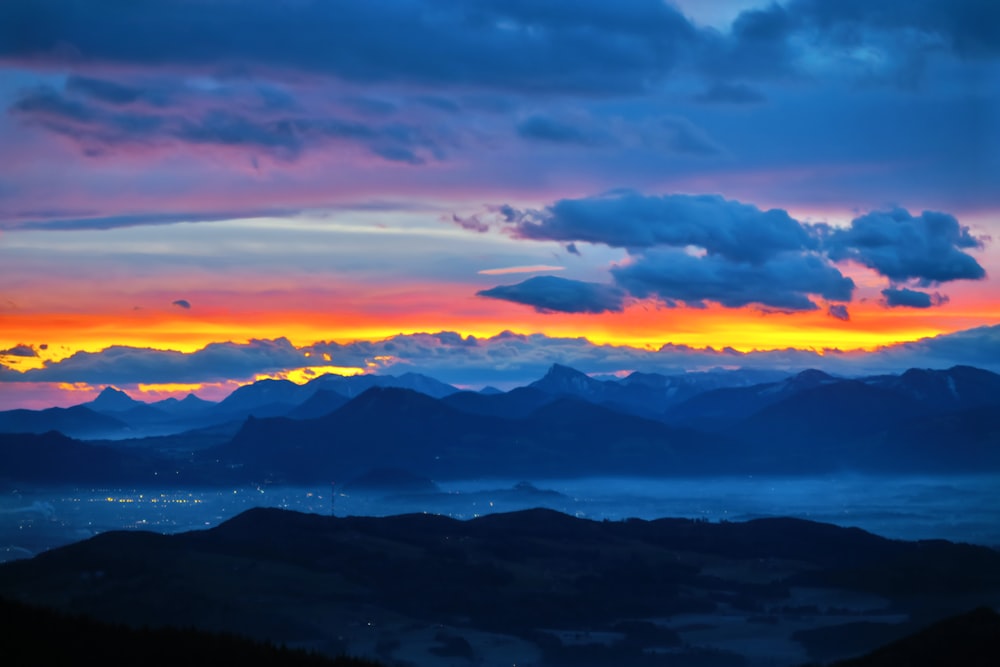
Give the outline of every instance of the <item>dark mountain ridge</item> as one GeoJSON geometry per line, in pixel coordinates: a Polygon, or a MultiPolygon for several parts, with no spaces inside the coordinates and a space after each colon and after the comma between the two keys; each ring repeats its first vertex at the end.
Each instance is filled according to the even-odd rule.
{"type": "Polygon", "coordinates": [[[710,448],[718,438],[675,429],[654,421],[618,413],[574,399],[556,399],[521,419],[511,419],[460,411],[441,401],[407,389],[372,388],[329,415],[314,420],[256,419],[248,421],[230,444],[205,452],[206,457],[213,457],[289,481],[344,479],[391,460],[393,465],[436,479],[483,476],[491,477],[560,476],[590,474],[600,470],[605,474],[644,474],[678,472],[703,464],[698,457],[680,458],[679,451],[710,448]]]}
{"type": "MultiPolygon", "coordinates": [[[[452,391],[439,399],[404,387],[374,386],[351,399],[328,388],[346,381],[357,389],[360,379],[325,375],[304,386],[272,379],[241,388],[219,405],[188,399],[192,411],[176,419],[163,409],[137,402],[110,387],[102,393],[101,404],[136,405],[121,412],[97,413],[87,407],[0,413],[0,432],[44,432],[55,430],[128,450],[145,448],[176,463],[175,474],[226,484],[235,479],[305,481],[345,480],[388,462],[417,474],[437,479],[481,476],[527,478],[617,474],[647,476],[703,474],[812,474],[844,470],[867,472],[977,472],[1000,469],[1000,375],[966,367],[855,379],[836,378],[818,371],[806,371],[776,382],[711,390],[695,396],[665,415],[651,413],[662,397],[658,388],[628,410],[620,403],[661,380],[649,374],[620,381],[594,379],[567,367],[555,366],[540,382],[499,395],[452,391]],[[140,439],[129,421],[168,425],[165,436],[140,439]]],[[[20,449],[16,453],[25,467],[34,455],[33,475],[44,474],[43,453],[20,449]]],[[[397,382],[398,378],[365,375],[376,385],[397,382]]],[[[405,382],[434,386],[434,380],[410,375],[405,382]]],[[[92,475],[84,463],[80,476],[92,475]]]]}
{"type": "Polygon", "coordinates": [[[987,548],[938,541],[906,542],[886,539],[863,531],[789,518],[717,523],[681,519],[590,521],[547,510],[528,510],[461,521],[437,515],[414,514],[385,517],[331,517],[255,508],[211,529],[167,536],[141,532],[109,532],[73,545],[0,566],[0,595],[94,616],[108,622],[155,627],[174,624],[181,615],[190,626],[218,632],[234,632],[274,642],[307,641],[325,651],[372,654],[371,626],[387,641],[380,656],[393,663],[397,649],[437,631],[441,637],[464,637],[469,654],[491,663],[498,646],[517,651],[517,661],[546,665],[580,664],[584,648],[607,664],[636,667],[654,664],[649,656],[669,646],[678,664],[704,664],[707,649],[731,662],[743,659],[738,654],[693,642],[689,616],[742,615],[772,641],[787,642],[795,628],[850,629],[852,618],[841,612],[802,607],[797,601],[800,590],[828,591],[834,601],[860,594],[888,608],[864,613],[871,626],[858,645],[863,652],[958,611],[1000,602],[1000,553],[987,548]],[[551,630],[610,637],[606,642],[578,645],[554,638],[551,630]]]}

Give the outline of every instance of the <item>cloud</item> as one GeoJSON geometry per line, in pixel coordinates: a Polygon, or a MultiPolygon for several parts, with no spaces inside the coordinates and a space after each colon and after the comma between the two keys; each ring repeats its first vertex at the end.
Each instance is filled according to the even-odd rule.
{"type": "Polygon", "coordinates": [[[518,210],[508,206],[496,209],[507,229],[518,238],[567,242],[588,242],[623,248],[677,247],[694,246],[702,248],[710,255],[719,255],[729,260],[760,263],[782,252],[816,249],[819,242],[812,230],[790,217],[786,211],[778,209],[763,211],[755,206],[713,195],[680,195],[648,196],[632,192],[615,192],[602,196],[560,200],[543,210],[518,210]]]}
{"type": "Polygon", "coordinates": [[[529,265],[527,266],[516,266],[492,269],[486,269],[476,272],[482,275],[500,275],[520,273],[560,271],[566,267],[545,265],[529,265]]]}
{"type": "Polygon", "coordinates": [[[898,34],[915,33],[938,38],[935,46],[947,48],[964,57],[986,57],[1000,55],[1000,8],[994,3],[977,0],[916,0],[907,3],[883,2],[843,2],[836,0],[794,0],[787,5],[791,21],[804,28],[820,30],[830,38],[845,43],[856,42],[859,31],[884,31],[898,34]]]}
{"type": "Polygon", "coordinates": [[[538,276],[513,285],[500,286],[477,292],[478,296],[500,299],[533,306],[538,312],[588,313],[618,312],[624,309],[625,292],[613,286],[567,279],[554,276],[538,276]]]}
{"type": "Polygon", "coordinates": [[[179,307],[186,310],[190,310],[191,306],[190,302],[184,299],[180,299],[172,302],[172,305],[179,307]]]}
{"type": "Polygon", "coordinates": [[[699,63],[702,71],[721,79],[736,78],[801,80],[818,76],[847,76],[857,81],[915,87],[925,76],[931,59],[945,54],[962,59],[988,59],[1000,56],[1000,10],[992,3],[975,0],[920,0],[904,3],[881,0],[862,2],[835,0],[793,0],[789,2],[743,11],[734,21],[728,33],[701,32],[699,63]]]}
{"type": "Polygon", "coordinates": [[[924,309],[945,304],[949,301],[947,296],[937,293],[930,294],[925,292],[918,291],[905,288],[888,288],[881,291],[885,299],[885,304],[889,307],[907,307],[924,309]]]}
{"type": "Polygon", "coordinates": [[[895,282],[916,280],[925,285],[961,279],[981,279],[985,277],[985,271],[974,258],[962,250],[983,247],[983,241],[973,236],[968,227],[961,226],[953,216],[943,213],[926,211],[915,217],[902,208],[884,212],[875,212],[853,219],[849,228],[833,230],[826,243],[830,257],[836,261],[853,260],[871,268],[895,282]]]}
{"type": "Polygon", "coordinates": [[[847,306],[842,304],[831,304],[828,308],[828,315],[836,319],[843,321],[850,321],[850,317],[847,306]]]}
{"type": "Polygon", "coordinates": [[[122,346],[111,346],[99,352],[78,352],[58,362],[47,361],[43,368],[26,370],[22,373],[6,373],[0,376],[0,381],[55,382],[125,385],[139,383],[155,384],[168,383],[194,383],[251,378],[258,374],[308,366],[308,359],[285,338],[273,340],[252,340],[247,344],[227,343],[213,343],[193,353],[122,346]]]}
{"type": "MultiPolygon", "coordinates": [[[[0,356],[29,357],[37,357],[38,355],[37,351],[32,346],[25,344],[18,344],[11,348],[0,350],[0,356]]],[[[47,346],[41,346],[43,350],[47,346]]]]}
{"type": "Polygon", "coordinates": [[[589,146],[601,143],[604,139],[596,133],[584,129],[575,124],[547,116],[535,114],[519,122],[516,128],[518,136],[526,139],[557,144],[572,144],[589,146]]]}
{"type": "Polygon", "coordinates": [[[68,93],[98,101],[113,106],[127,106],[139,103],[147,103],[153,106],[163,106],[167,105],[172,95],[163,89],[153,89],[134,86],[110,80],[76,75],[71,75],[66,80],[65,89],[68,93]]]}
{"type": "MultiPolygon", "coordinates": [[[[291,71],[362,83],[392,82],[438,89],[445,86],[525,92],[617,94],[648,90],[673,72],[701,71],[718,80],[728,77],[784,78],[830,67],[868,72],[877,66],[899,76],[911,76],[930,55],[943,51],[962,58],[991,58],[1000,54],[1000,10],[985,0],[917,0],[905,3],[888,1],[795,0],[741,13],[726,33],[695,26],[675,8],[660,0],[581,0],[575,3],[443,0],[370,0],[332,3],[316,0],[277,5],[269,0],[208,3],[192,13],[185,2],[133,3],[97,0],[83,4],[68,0],[0,3],[0,23],[18,37],[0,40],[0,59],[25,67],[75,68],[102,65],[182,69],[191,74],[220,69],[241,75],[291,71]],[[839,57],[822,59],[815,56],[834,49],[839,57]]],[[[126,96],[126,91],[101,90],[110,100],[126,96]]]]}
{"type": "Polygon", "coordinates": [[[418,164],[444,155],[442,149],[417,127],[397,122],[377,123],[317,114],[289,115],[285,108],[277,116],[271,108],[255,109],[243,100],[201,93],[194,99],[183,100],[186,106],[169,103],[163,98],[154,106],[137,106],[130,103],[144,95],[142,91],[115,82],[77,77],[69,79],[64,91],[43,87],[26,92],[10,108],[10,112],[26,124],[37,126],[73,141],[86,156],[97,157],[132,147],[143,149],[210,146],[265,154],[282,161],[293,161],[306,151],[338,143],[357,145],[388,161],[418,164]]]}
{"type": "MultiPolygon", "coordinates": [[[[650,196],[628,191],[614,191],[604,195],[560,200],[541,209],[520,209],[507,205],[490,207],[485,214],[455,219],[459,225],[482,232],[496,228],[519,239],[567,243],[588,242],[626,250],[627,260],[609,269],[617,285],[636,298],[655,298],[669,305],[680,302],[697,308],[711,301],[731,308],[755,305],[789,311],[818,309],[814,296],[829,301],[851,301],[855,285],[835,264],[852,260],[871,268],[892,281],[894,288],[884,292],[888,305],[927,307],[944,303],[948,297],[895,289],[910,279],[921,287],[958,279],[984,279],[985,271],[965,249],[982,248],[985,243],[949,214],[926,211],[915,217],[903,209],[870,213],[855,218],[847,228],[836,228],[826,223],[802,223],[781,209],[761,210],[755,206],[715,195],[672,195],[650,196]]],[[[841,306],[829,311],[832,316],[847,320],[847,309],[841,306]]]]}
{"type": "Polygon", "coordinates": [[[318,355],[329,354],[333,365],[369,368],[384,373],[420,372],[453,384],[518,386],[540,378],[553,363],[567,365],[591,374],[638,370],[670,374],[725,368],[738,368],[797,372],[811,367],[842,375],[897,373],[910,368],[948,368],[961,363],[1000,372],[1000,324],[883,347],[874,351],[805,350],[787,349],[745,352],[667,344],[655,350],[593,343],[584,338],[563,338],[506,332],[484,339],[447,332],[398,335],[382,340],[345,343],[321,342],[295,349],[287,340],[253,341],[247,344],[217,343],[191,353],[116,346],[94,353],[78,353],[59,362],[47,362],[45,368],[20,372],[0,366],[0,382],[15,383],[79,382],[93,386],[111,384],[120,386],[144,383],[199,383],[249,379],[260,373],[272,373],[302,368],[318,355]]]}
{"type": "Polygon", "coordinates": [[[810,311],[818,308],[809,295],[817,295],[829,300],[850,301],[855,283],[816,253],[786,253],[774,256],[762,263],[733,262],[722,256],[706,255],[698,258],[677,249],[644,249],[632,255],[628,262],[610,269],[616,283],[638,298],[654,297],[668,303],[679,302],[698,307],[710,301],[732,308],[753,305],[791,311],[810,311]]]}
{"type": "Polygon", "coordinates": [[[179,222],[212,221],[230,220],[234,219],[289,216],[302,212],[298,210],[278,209],[248,209],[242,210],[208,211],[201,212],[189,211],[164,212],[103,216],[91,211],[48,211],[24,212],[32,217],[38,216],[38,220],[29,220],[19,223],[16,227],[24,229],[61,230],[104,230],[145,225],[165,225],[179,222]],[[78,217],[63,217],[81,214],[94,214],[92,218],[86,215],[78,217]]]}
{"type": "Polygon", "coordinates": [[[887,369],[900,369],[912,367],[927,368],[947,368],[954,365],[967,365],[1000,372],[1000,325],[980,327],[882,348],[872,355],[873,360],[887,369]]]}
{"type": "Polygon", "coordinates": [[[182,2],[127,4],[101,0],[81,5],[70,0],[39,0],[28,3],[0,4],[0,25],[20,27],[18,38],[0,40],[0,58],[26,66],[66,66],[92,62],[160,67],[182,67],[195,72],[224,64],[238,71],[293,70],[359,82],[395,82],[428,85],[480,86],[523,91],[631,92],[644,89],[671,69],[683,44],[697,41],[698,32],[676,9],[658,0],[624,0],[613,7],[597,0],[576,1],[571,8],[557,3],[506,2],[491,0],[469,4],[463,0],[330,2],[310,0],[277,6],[269,0],[209,3],[193,11],[182,2]]]}

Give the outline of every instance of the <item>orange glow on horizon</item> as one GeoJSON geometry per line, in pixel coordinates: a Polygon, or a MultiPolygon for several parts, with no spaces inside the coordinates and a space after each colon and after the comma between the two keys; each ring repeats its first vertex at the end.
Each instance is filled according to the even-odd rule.
{"type": "MultiPolygon", "coordinates": [[[[742,351],[793,348],[808,349],[867,349],[1000,322],[1000,308],[988,303],[951,304],[926,311],[910,309],[887,309],[876,303],[849,303],[851,321],[844,322],[831,317],[823,310],[793,314],[764,312],[752,308],[728,309],[713,305],[706,308],[667,308],[646,302],[633,303],[621,313],[557,315],[537,313],[526,306],[496,302],[489,311],[464,314],[457,308],[455,314],[436,312],[415,319],[409,314],[380,313],[373,316],[361,313],[265,311],[250,313],[222,313],[197,319],[189,317],[151,323],[115,314],[42,314],[6,316],[0,346],[12,346],[25,339],[49,344],[36,358],[19,358],[19,370],[40,367],[43,361],[58,361],[78,352],[96,352],[118,345],[192,353],[214,342],[245,343],[252,339],[286,338],[300,348],[321,341],[342,343],[383,340],[397,335],[451,331],[486,339],[506,330],[527,334],[539,333],[554,337],[583,337],[596,344],[656,348],[668,344],[717,349],[729,347],[742,351]]],[[[336,358],[327,360],[330,367],[338,367],[336,358]]]]}
{"type": "MultiPolygon", "coordinates": [[[[595,344],[657,349],[666,344],[715,349],[732,348],[741,352],[790,348],[811,349],[867,350],[984,325],[1000,324],[1000,298],[986,280],[943,286],[951,301],[931,309],[888,308],[881,304],[880,290],[887,285],[870,270],[853,266],[850,272],[858,285],[855,301],[847,305],[851,321],[841,321],[829,315],[824,305],[812,312],[770,313],[751,307],[731,309],[720,306],[669,308],[652,300],[632,301],[623,312],[594,314],[540,313],[527,306],[475,296],[476,285],[443,283],[414,283],[403,285],[360,285],[354,290],[343,288],[233,292],[209,290],[183,293],[193,307],[134,308],[123,303],[171,303],[165,293],[151,292],[122,299],[75,303],[72,309],[57,310],[50,302],[33,310],[20,308],[0,311],[0,350],[23,343],[34,345],[39,357],[2,357],[0,364],[22,371],[66,358],[77,352],[96,352],[118,345],[193,353],[211,343],[286,338],[298,348],[322,342],[380,341],[397,335],[449,331],[485,339],[507,330],[524,334],[540,333],[552,337],[585,338],[595,344]]],[[[341,373],[373,372],[369,369],[344,366],[335,357],[305,361],[341,373]]]]}

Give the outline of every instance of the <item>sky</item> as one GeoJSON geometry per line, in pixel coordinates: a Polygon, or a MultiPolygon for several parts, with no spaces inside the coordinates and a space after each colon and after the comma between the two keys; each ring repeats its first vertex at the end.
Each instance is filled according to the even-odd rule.
{"type": "Polygon", "coordinates": [[[77,404],[112,384],[145,401],[189,393],[217,399],[241,384],[268,376],[303,381],[322,372],[422,372],[464,387],[517,386],[561,362],[589,373],[681,372],[744,367],[796,370],[813,367],[848,375],[967,364],[1000,370],[1000,116],[1000,5],[989,0],[819,0],[755,1],[557,0],[164,0],[157,2],[6,0],[0,11],[0,409],[77,404]]]}

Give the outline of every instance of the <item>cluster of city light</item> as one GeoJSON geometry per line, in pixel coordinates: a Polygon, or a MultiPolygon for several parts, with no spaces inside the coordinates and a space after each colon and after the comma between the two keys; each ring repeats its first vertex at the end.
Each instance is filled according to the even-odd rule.
{"type": "Polygon", "coordinates": [[[138,497],[120,496],[116,497],[110,495],[103,498],[90,498],[88,502],[101,502],[127,504],[147,502],[151,503],[176,504],[185,504],[189,503],[196,504],[200,504],[204,501],[199,498],[187,497],[189,498],[171,498],[162,493],[157,497],[146,498],[144,494],[139,494],[138,497]]]}

